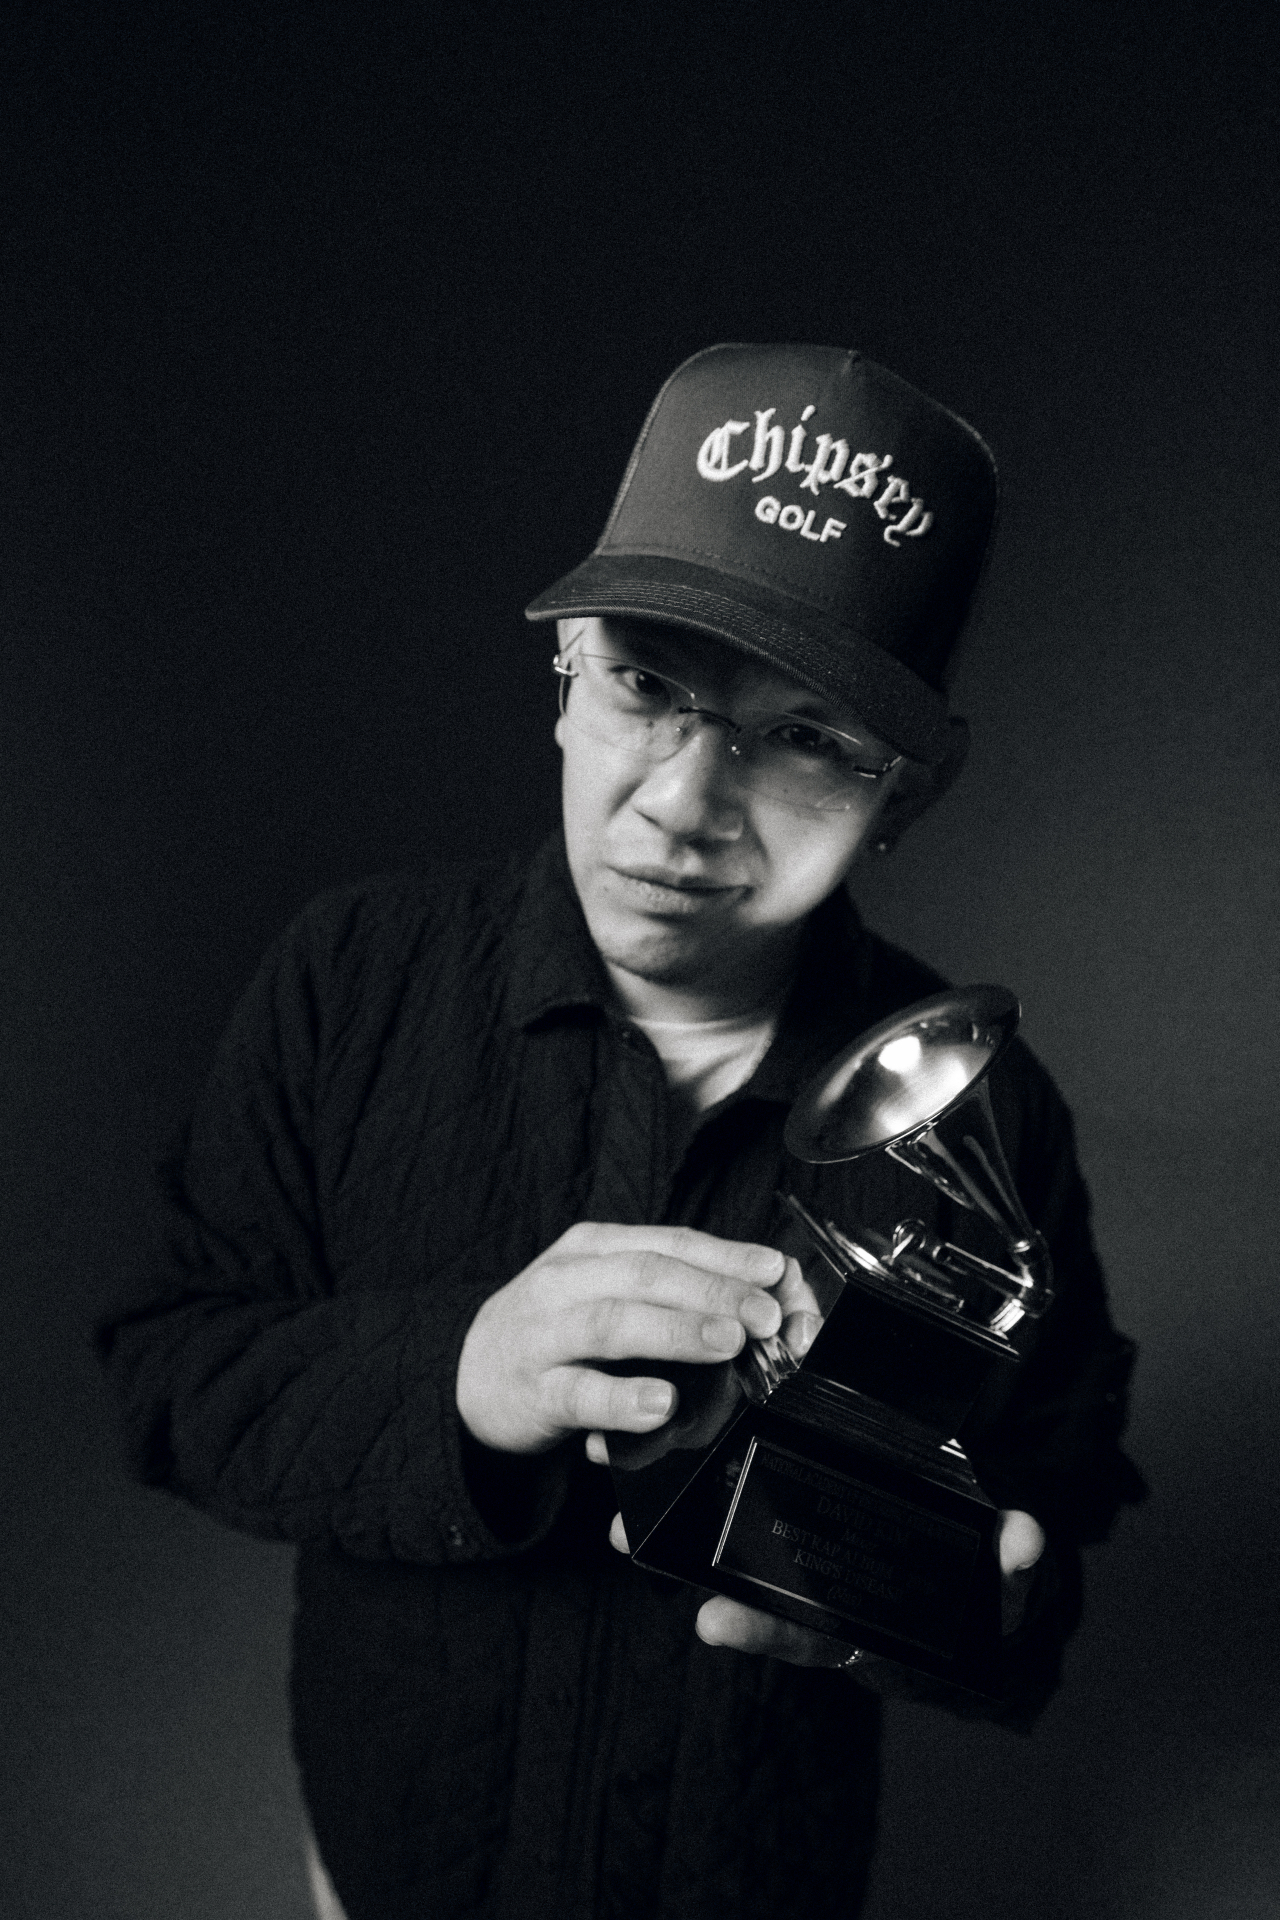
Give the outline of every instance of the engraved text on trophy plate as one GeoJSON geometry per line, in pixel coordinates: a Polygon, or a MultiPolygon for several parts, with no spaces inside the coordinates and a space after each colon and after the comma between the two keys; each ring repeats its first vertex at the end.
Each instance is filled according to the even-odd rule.
{"type": "Polygon", "coordinates": [[[779,1445],[756,1439],[749,1450],[713,1564],[753,1584],[809,1602],[851,1622],[873,1627],[948,1658],[954,1653],[980,1537],[975,1530],[891,1494],[815,1464],[779,1445]]]}

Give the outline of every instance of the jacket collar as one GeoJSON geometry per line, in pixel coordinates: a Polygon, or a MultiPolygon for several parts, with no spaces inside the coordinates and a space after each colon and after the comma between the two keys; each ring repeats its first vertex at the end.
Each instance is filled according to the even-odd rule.
{"type": "Polygon", "coordinates": [[[784,1007],[775,1039],[758,1070],[733,1099],[755,1098],[791,1104],[807,1080],[867,1024],[869,944],[856,909],[844,888],[840,888],[815,910],[808,923],[793,985],[784,1007]]]}
{"type": "Polygon", "coordinates": [[[557,832],[540,847],[530,866],[510,934],[510,962],[505,1012],[512,1025],[526,1028],[554,1014],[581,1007],[608,1008],[611,998],[608,979],[587,927],[569,869],[563,832],[557,832]]]}
{"type": "MultiPolygon", "coordinates": [[[[856,910],[843,888],[815,909],[805,933],[795,980],[785,1003],[776,1038],[752,1080],[734,1096],[790,1103],[809,1076],[867,1024],[869,945],[856,910]]],[[[563,833],[556,833],[535,854],[511,929],[506,1016],[513,1026],[528,1028],[584,1008],[608,1012],[612,998],[607,976],[587,927],[568,866],[563,833]]]]}

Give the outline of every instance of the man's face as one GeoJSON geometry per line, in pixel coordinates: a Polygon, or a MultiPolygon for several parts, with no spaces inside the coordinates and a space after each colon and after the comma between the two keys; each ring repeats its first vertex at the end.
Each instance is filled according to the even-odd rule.
{"type": "MultiPolygon", "coordinates": [[[[610,968],[691,996],[747,1005],[776,987],[806,916],[840,883],[870,833],[896,777],[856,782],[847,811],[803,809],[743,785],[724,727],[697,722],[671,757],[653,761],[617,747],[573,725],[573,682],[555,734],[563,754],[563,809],[570,867],[592,937],[610,968]]],[[[770,709],[813,719],[874,741],[856,715],[723,644],[675,629],[593,618],[561,622],[561,649],[617,656],[693,688],[699,704],[731,718],[770,709]]],[[[882,746],[885,764],[894,758],[892,747],[882,746]]]]}

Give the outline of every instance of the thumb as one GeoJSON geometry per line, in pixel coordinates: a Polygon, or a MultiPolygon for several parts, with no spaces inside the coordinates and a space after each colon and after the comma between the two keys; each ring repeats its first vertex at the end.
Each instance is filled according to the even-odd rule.
{"type": "Polygon", "coordinates": [[[1029,1570],[1040,1558],[1046,1543],[1044,1531],[1030,1514],[1020,1510],[1006,1510],[1001,1513],[998,1540],[998,1550],[1001,1572],[1006,1576],[1029,1570]]]}

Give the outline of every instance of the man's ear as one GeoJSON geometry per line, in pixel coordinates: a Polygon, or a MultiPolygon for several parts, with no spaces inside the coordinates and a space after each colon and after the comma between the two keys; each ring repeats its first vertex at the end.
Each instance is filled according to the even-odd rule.
{"type": "MultiPolygon", "coordinates": [[[[584,622],[580,619],[562,617],[556,619],[557,655],[561,657],[567,648],[580,635],[584,622]]],[[[563,712],[561,712],[555,724],[554,735],[557,746],[563,750],[563,739],[565,723],[563,712]]]]}
{"type": "Polygon", "coordinates": [[[938,764],[930,766],[917,762],[907,762],[873,829],[872,844],[889,852],[906,829],[932,807],[952,785],[963,767],[968,753],[970,734],[967,720],[953,716],[949,722],[949,736],[946,754],[938,764]]]}

